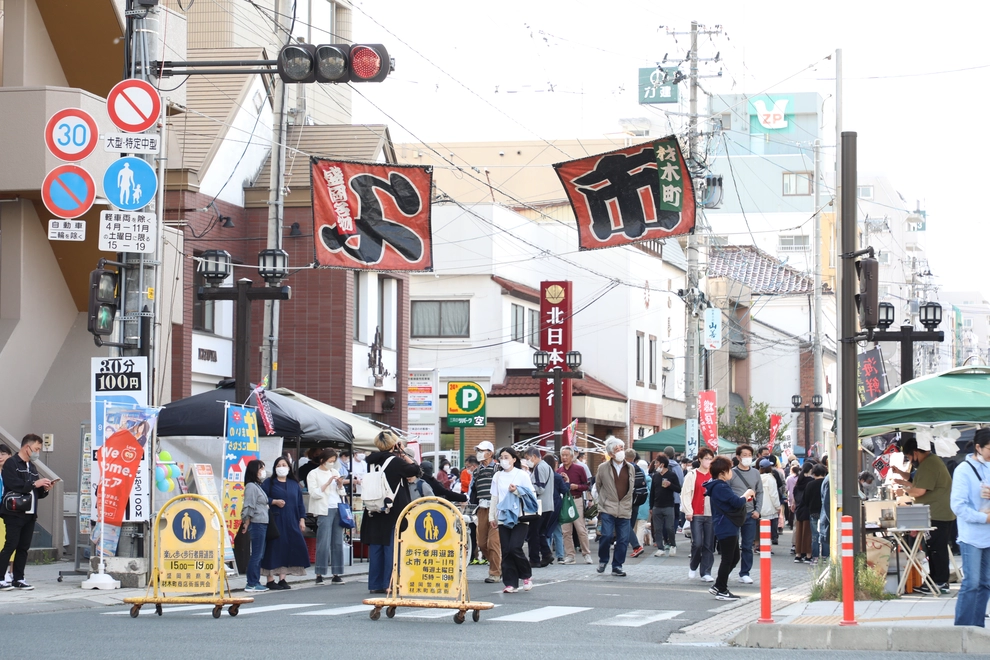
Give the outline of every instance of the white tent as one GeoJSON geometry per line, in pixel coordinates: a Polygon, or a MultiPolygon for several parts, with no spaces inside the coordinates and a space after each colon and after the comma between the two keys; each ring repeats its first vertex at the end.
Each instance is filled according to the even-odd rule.
{"type": "Polygon", "coordinates": [[[350,425],[353,433],[353,448],[356,450],[360,449],[369,452],[378,451],[373,442],[375,438],[383,429],[365,418],[339,409],[286,388],[276,388],[274,392],[307,405],[329,416],[335,417],[350,425]]]}

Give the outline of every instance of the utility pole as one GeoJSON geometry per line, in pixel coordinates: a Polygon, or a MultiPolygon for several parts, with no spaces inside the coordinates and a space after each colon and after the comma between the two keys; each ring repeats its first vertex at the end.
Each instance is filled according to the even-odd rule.
{"type": "MultiPolygon", "coordinates": [[[[687,238],[687,257],[688,263],[686,289],[687,295],[685,310],[685,420],[689,435],[693,433],[697,439],[698,428],[698,375],[697,362],[699,343],[697,296],[699,289],[698,256],[698,239],[693,231],[687,238]]],[[[697,111],[698,67],[698,56],[697,49],[698,27],[697,21],[691,21],[691,34],[689,82],[688,164],[693,163],[696,152],[698,116],[697,111]]]]}
{"type": "MultiPolygon", "coordinates": [[[[824,392],[823,373],[823,354],[821,338],[822,318],[822,262],[821,255],[822,251],[821,220],[821,140],[814,140],[814,178],[815,182],[814,195],[815,212],[814,225],[814,297],[813,301],[814,311],[814,334],[813,339],[814,383],[813,394],[820,395],[824,392]]],[[[817,411],[814,415],[814,436],[815,442],[822,442],[822,415],[817,411]]]]}
{"type": "MultiPolygon", "coordinates": [[[[268,206],[268,227],[266,248],[271,249],[281,249],[284,203],[285,138],[287,127],[287,116],[285,109],[287,90],[285,83],[275,75],[273,95],[273,130],[271,156],[270,184],[268,206]]],[[[280,320],[280,299],[268,299],[264,304],[261,378],[267,377],[271,389],[277,386],[278,341],[280,320]]],[[[275,43],[287,45],[291,42],[290,23],[290,12],[281,12],[281,1],[276,0],[274,22],[275,43]]]]}

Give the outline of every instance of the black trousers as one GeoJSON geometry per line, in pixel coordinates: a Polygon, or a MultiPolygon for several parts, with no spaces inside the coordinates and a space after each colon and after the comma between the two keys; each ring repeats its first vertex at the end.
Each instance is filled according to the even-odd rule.
{"type": "Polygon", "coordinates": [[[6,533],[5,543],[0,553],[0,570],[5,572],[12,555],[14,556],[13,571],[13,581],[19,581],[24,579],[24,572],[36,522],[36,516],[5,516],[3,521],[5,525],[6,533]]]}
{"type": "Polygon", "coordinates": [[[478,558],[478,549],[476,531],[476,523],[469,523],[470,536],[471,552],[469,561],[472,561],[478,558]]]}
{"type": "Polygon", "coordinates": [[[542,515],[538,524],[529,524],[529,529],[527,537],[527,542],[529,554],[530,565],[539,567],[542,563],[552,559],[552,555],[547,535],[553,521],[555,515],[553,511],[545,511],[542,515]]]}
{"type": "Polygon", "coordinates": [[[740,560],[739,535],[717,540],[717,544],[721,558],[716,580],[714,586],[720,592],[724,592],[728,591],[727,585],[729,576],[740,560]]]}
{"type": "Polygon", "coordinates": [[[498,526],[499,537],[502,554],[501,568],[503,585],[518,588],[520,579],[530,579],[532,575],[532,569],[530,563],[523,550],[523,545],[528,535],[530,525],[526,523],[519,523],[511,529],[502,525],[498,526]]]}
{"type": "Polygon", "coordinates": [[[932,579],[938,585],[947,584],[949,577],[949,568],[950,562],[948,545],[950,541],[953,521],[931,521],[931,525],[935,528],[929,533],[927,544],[929,563],[929,568],[932,579]]]}

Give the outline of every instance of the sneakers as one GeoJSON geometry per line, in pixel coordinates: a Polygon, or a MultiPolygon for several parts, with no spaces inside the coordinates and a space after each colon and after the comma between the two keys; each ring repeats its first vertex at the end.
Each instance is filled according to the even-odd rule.
{"type": "Polygon", "coordinates": [[[740,576],[738,581],[743,584],[753,584],[753,579],[748,575],[744,575],[746,576],[740,576]]]}
{"type": "Polygon", "coordinates": [[[731,601],[738,600],[739,596],[735,595],[727,590],[725,592],[716,592],[716,599],[722,601],[731,601]]]}
{"type": "Polygon", "coordinates": [[[482,563],[483,562],[476,558],[474,559],[472,559],[469,563],[469,565],[481,565],[482,563]]]}
{"type": "Polygon", "coordinates": [[[698,575],[697,570],[690,570],[689,568],[688,577],[689,579],[693,579],[697,578],[698,575]]]}
{"type": "Polygon", "coordinates": [[[326,584],[322,575],[317,575],[316,577],[315,584],[318,585],[322,585],[326,584]]]}
{"type": "Polygon", "coordinates": [[[503,589],[502,593],[515,593],[519,590],[516,588],[511,586],[507,586],[503,589]]]}
{"type": "Polygon", "coordinates": [[[270,591],[266,586],[260,585],[255,585],[247,586],[244,591],[251,593],[262,593],[270,591]]]}
{"type": "Polygon", "coordinates": [[[676,556],[676,547],[671,545],[668,549],[668,556],[672,557],[676,556]]]}
{"type": "Polygon", "coordinates": [[[593,562],[592,558],[590,554],[586,554],[585,556],[584,554],[585,563],[591,565],[593,562]]]}
{"type": "Polygon", "coordinates": [[[598,565],[597,572],[600,574],[604,573],[605,570],[607,565],[606,563],[601,563],[598,565]]]}
{"type": "Polygon", "coordinates": [[[533,584],[532,579],[524,579],[523,582],[523,590],[525,591],[529,591],[533,588],[533,584]]]}
{"type": "Polygon", "coordinates": [[[34,587],[22,580],[18,580],[20,581],[15,581],[11,583],[14,589],[23,591],[27,591],[34,590],[34,587]]]}
{"type": "Polygon", "coordinates": [[[332,585],[340,585],[345,584],[345,581],[338,575],[334,575],[331,580],[330,583],[332,585]]]}
{"type": "Polygon", "coordinates": [[[278,583],[278,588],[282,590],[287,590],[291,589],[291,587],[283,577],[278,583]]]}
{"type": "Polygon", "coordinates": [[[715,580],[714,576],[708,575],[702,575],[702,580],[706,582],[714,582],[715,580]]]}
{"type": "Polygon", "coordinates": [[[501,581],[501,576],[494,576],[490,575],[484,579],[484,582],[489,584],[499,582],[501,581]]]}
{"type": "Polygon", "coordinates": [[[795,556],[794,560],[794,563],[800,563],[798,564],[804,563],[804,561],[803,557],[799,556],[795,556]]]}
{"type": "Polygon", "coordinates": [[[14,589],[13,583],[6,581],[0,581],[0,591],[9,591],[14,589]]]}
{"type": "Polygon", "coordinates": [[[713,595],[717,596],[719,592],[715,586],[711,586],[708,591],[712,595],[713,595]]]}
{"type": "Polygon", "coordinates": [[[665,554],[666,554],[664,549],[658,549],[653,555],[653,557],[657,558],[661,558],[665,556],[665,554]]]}
{"type": "Polygon", "coordinates": [[[633,551],[630,556],[632,558],[636,558],[643,554],[645,550],[644,546],[640,546],[634,550],[633,551]]]}
{"type": "Polygon", "coordinates": [[[612,571],[612,575],[615,576],[619,577],[623,577],[627,576],[627,573],[625,572],[620,568],[615,568],[613,567],[612,571]]]}
{"type": "Polygon", "coordinates": [[[571,565],[576,563],[576,561],[574,557],[566,557],[561,563],[565,565],[571,565]]]}
{"type": "MultiPolygon", "coordinates": [[[[927,582],[919,586],[913,588],[913,591],[923,594],[927,595],[931,595],[933,593],[927,582]]],[[[937,584],[940,593],[945,594],[949,594],[949,586],[947,582],[943,584],[937,584]]]]}

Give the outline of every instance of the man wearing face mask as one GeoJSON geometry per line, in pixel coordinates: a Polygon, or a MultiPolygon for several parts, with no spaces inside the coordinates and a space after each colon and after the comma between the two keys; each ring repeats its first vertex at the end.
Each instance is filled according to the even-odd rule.
{"type": "MultiPolygon", "coordinates": [[[[911,475],[891,466],[903,478],[895,479],[895,483],[904,486],[908,495],[914,498],[916,503],[929,505],[931,524],[935,529],[929,532],[927,543],[930,575],[942,593],[948,593],[949,565],[949,552],[948,548],[953,521],[957,518],[951,507],[952,478],[942,459],[930,451],[920,449],[917,440],[912,436],[902,442],[902,453],[916,468],[913,480],[908,480],[911,475]]],[[[913,589],[922,593],[930,593],[930,587],[926,584],[913,589]]]]}
{"type": "Polygon", "coordinates": [[[530,477],[537,499],[541,502],[542,512],[539,523],[530,523],[527,540],[529,551],[529,559],[532,567],[545,567],[552,563],[552,556],[547,535],[553,520],[554,512],[554,473],[543,459],[539,448],[534,446],[527,449],[522,464],[530,470],[530,477]]]}
{"type": "Polygon", "coordinates": [[[43,441],[37,434],[27,434],[22,440],[20,451],[5,461],[2,470],[2,478],[5,494],[18,493],[34,496],[34,504],[28,509],[32,513],[8,511],[6,506],[0,507],[0,516],[4,518],[5,530],[5,542],[0,553],[0,567],[6,567],[13,556],[13,582],[0,582],[0,590],[32,590],[34,587],[24,581],[24,571],[37,517],[37,500],[46,497],[52,485],[52,481],[41,477],[31,462],[38,460],[43,441]]]}
{"type": "Polygon", "coordinates": [[[748,490],[755,491],[755,497],[746,503],[747,511],[747,517],[741,529],[741,551],[739,581],[744,584],[753,584],[753,579],[749,576],[753,563],[753,545],[757,537],[759,526],[760,512],[762,508],[764,494],[760,473],[752,468],[754,451],[750,445],[743,444],[738,446],[735,453],[739,463],[733,470],[733,474],[730,485],[735,495],[741,496],[748,490]]]}
{"type": "Polygon", "coordinates": [[[606,439],[605,448],[610,460],[601,464],[596,472],[596,484],[598,495],[599,517],[602,535],[599,544],[599,560],[598,573],[603,573],[609,562],[610,548],[614,540],[615,547],[612,556],[612,575],[622,577],[627,576],[623,570],[633,509],[633,493],[635,489],[636,467],[625,460],[625,449],[623,441],[613,436],[606,439]]]}
{"type": "Polygon", "coordinates": [[[491,511],[491,482],[499,467],[494,458],[494,447],[491,442],[483,441],[476,448],[476,456],[479,463],[472,476],[468,501],[477,505],[477,528],[476,532],[478,545],[489,566],[489,575],[485,579],[485,583],[499,583],[502,578],[501,572],[502,556],[498,530],[492,530],[489,523],[495,520],[495,513],[491,511]]]}

